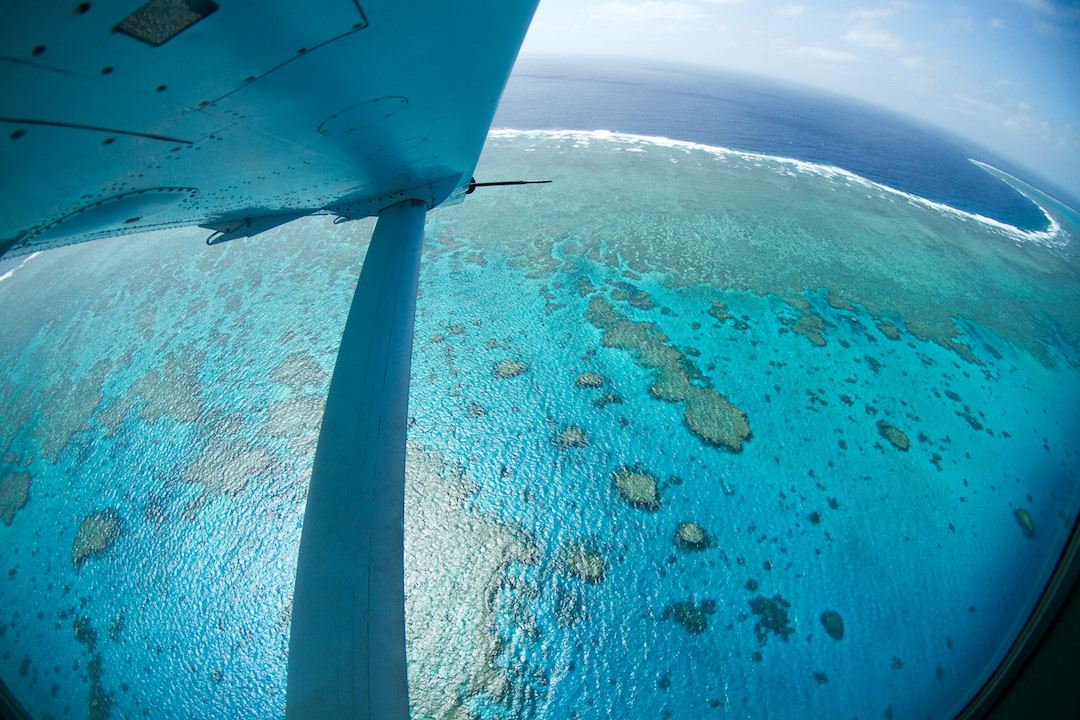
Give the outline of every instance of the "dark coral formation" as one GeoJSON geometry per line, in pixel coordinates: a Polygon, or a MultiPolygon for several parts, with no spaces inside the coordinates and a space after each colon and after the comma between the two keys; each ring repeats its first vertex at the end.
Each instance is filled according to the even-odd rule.
{"type": "Polygon", "coordinates": [[[612,393],[605,393],[604,395],[594,400],[592,404],[599,409],[602,409],[610,404],[621,404],[623,401],[619,395],[612,393]]]}
{"type": "Polygon", "coordinates": [[[584,595],[579,589],[568,589],[559,585],[556,591],[556,606],[555,615],[556,621],[561,628],[570,628],[589,617],[584,595]]]}
{"type": "Polygon", "coordinates": [[[616,300],[629,304],[642,310],[648,310],[653,309],[654,305],[648,293],[629,283],[621,281],[607,281],[616,288],[611,293],[616,300]]]}
{"type": "MultiPolygon", "coordinates": [[[[800,317],[798,321],[790,326],[791,331],[802,336],[807,338],[812,344],[818,347],[824,347],[826,342],[822,334],[824,327],[824,320],[818,315],[814,313],[807,307],[802,307],[800,317]]],[[[800,298],[802,302],[797,304],[806,303],[800,298]]]]}
{"type": "Polygon", "coordinates": [[[660,494],[656,479],[650,474],[641,470],[640,468],[623,466],[614,473],[613,481],[618,494],[631,506],[640,509],[651,511],[657,511],[660,506],[660,494]]]}
{"type": "Polygon", "coordinates": [[[586,371],[577,375],[575,381],[579,388],[597,388],[601,387],[605,384],[606,380],[602,375],[590,371],[586,371]]]}
{"type": "Polygon", "coordinates": [[[111,507],[107,509],[91,513],[85,517],[79,527],[73,544],[72,553],[73,566],[77,571],[90,558],[103,556],[123,534],[123,520],[117,511],[111,507]]]}
{"type": "Polygon", "coordinates": [[[750,429],[744,412],[714,390],[692,386],[691,394],[686,403],[685,421],[690,430],[701,439],[712,445],[727,448],[735,452],[741,452],[743,441],[750,436],[750,429]]]}
{"type": "Polygon", "coordinates": [[[512,378],[520,375],[528,371],[528,365],[520,361],[511,359],[505,359],[495,364],[493,368],[493,372],[496,377],[504,379],[512,378]]]}
{"type": "Polygon", "coordinates": [[[708,535],[704,529],[698,524],[694,522],[686,522],[679,525],[674,535],[673,542],[680,548],[686,550],[702,550],[708,547],[709,541],[708,535]]]}
{"type": "Polygon", "coordinates": [[[588,441],[582,429],[574,425],[567,425],[558,432],[552,439],[552,443],[557,447],[561,449],[582,448],[588,446],[588,441]]]}
{"type": "Polygon", "coordinates": [[[893,323],[886,321],[882,321],[877,324],[878,329],[890,340],[899,340],[900,335],[899,332],[899,328],[893,323]]]}
{"type": "Polygon", "coordinates": [[[73,621],[73,627],[75,638],[79,643],[84,645],[91,654],[95,651],[97,639],[97,632],[92,626],[88,617],[80,616],[73,621]]]}
{"type": "Polygon", "coordinates": [[[910,443],[905,433],[890,424],[884,420],[879,420],[876,425],[880,435],[888,440],[893,445],[901,451],[909,451],[910,443]]]}
{"type": "Polygon", "coordinates": [[[833,295],[831,291],[825,295],[825,299],[832,308],[842,310],[854,311],[854,307],[845,299],[841,296],[833,295]]]}
{"type": "Polygon", "coordinates": [[[727,320],[734,319],[734,316],[727,312],[727,304],[722,302],[713,301],[710,309],[705,312],[722,323],[727,320]]]}
{"type": "Polygon", "coordinates": [[[749,601],[753,614],[761,616],[755,625],[755,633],[760,644],[764,645],[767,639],[767,633],[771,632],[782,640],[786,642],[795,629],[790,626],[790,620],[786,609],[791,605],[778,594],[771,599],[759,596],[749,601]]]}
{"type": "Polygon", "coordinates": [[[29,497],[28,491],[32,476],[28,471],[6,475],[0,482],[0,514],[6,526],[12,524],[15,512],[25,505],[29,497]]]}
{"type": "Polygon", "coordinates": [[[691,431],[708,444],[729,449],[734,452],[741,452],[743,443],[751,434],[744,412],[715,390],[692,383],[685,356],[667,343],[668,337],[658,330],[653,323],[632,321],[615,311],[607,301],[600,297],[592,297],[586,316],[594,326],[603,331],[602,345],[630,351],[640,366],[656,371],[656,382],[648,389],[653,397],[668,402],[685,404],[685,422],[691,431]]]}
{"type": "Polygon", "coordinates": [[[701,634],[708,628],[707,616],[715,612],[715,601],[706,600],[697,605],[692,601],[677,602],[665,608],[661,620],[673,619],[691,634],[701,634]]]}
{"type": "Polygon", "coordinates": [[[842,640],[844,635],[844,623],[840,614],[833,610],[826,610],[821,614],[820,621],[829,636],[836,641],[842,640]]]}
{"type": "Polygon", "coordinates": [[[566,549],[563,559],[562,564],[565,573],[591,584],[599,584],[604,581],[607,571],[607,566],[602,554],[596,549],[585,543],[575,543],[566,549]]]}
{"type": "Polygon", "coordinates": [[[1036,527],[1033,517],[1029,511],[1023,508],[1018,508],[1013,510],[1013,516],[1017,523],[1021,528],[1025,537],[1033,539],[1036,535],[1036,527]]]}

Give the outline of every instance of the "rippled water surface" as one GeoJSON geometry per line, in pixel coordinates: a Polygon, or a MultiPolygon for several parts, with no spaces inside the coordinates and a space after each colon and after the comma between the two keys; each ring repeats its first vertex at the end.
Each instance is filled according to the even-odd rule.
{"type": "MultiPolygon", "coordinates": [[[[1050,573],[1078,510],[1080,297],[1075,256],[1076,215],[1017,183],[1048,214],[1047,230],[1021,230],[878,185],[836,168],[656,139],[598,133],[494,132],[480,164],[484,178],[552,178],[552,185],[478,191],[463,204],[429,213],[413,358],[406,554],[410,678],[414,717],[882,717],[944,716],[966,701],[1011,642],[1050,573]]],[[[0,515],[0,676],[36,717],[283,717],[291,593],[307,482],[337,342],[372,225],[311,217],[253,238],[207,248],[201,230],[160,233],[61,249],[0,265],[0,352],[3,356],[0,515]]]]}

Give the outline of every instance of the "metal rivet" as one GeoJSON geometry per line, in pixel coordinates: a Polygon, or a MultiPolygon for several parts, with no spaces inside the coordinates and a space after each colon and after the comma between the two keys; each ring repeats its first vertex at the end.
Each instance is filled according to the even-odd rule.
{"type": "Polygon", "coordinates": [[[115,142],[116,138],[110,137],[103,140],[102,144],[105,145],[109,145],[115,142]]]}
{"type": "Polygon", "coordinates": [[[114,69],[112,66],[106,66],[101,70],[101,74],[103,75],[107,75],[112,73],[114,69]]]}
{"type": "Polygon", "coordinates": [[[26,134],[26,130],[21,128],[17,129],[10,134],[10,138],[13,140],[16,140],[22,137],[26,134]]]}
{"type": "Polygon", "coordinates": [[[74,13],[78,15],[85,14],[90,8],[90,3],[85,2],[80,4],[74,9],[74,13]]]}
{"type": "Polygon", "coordinates": [[[35,47],[32,51],[33,56],[38,56],[44,53],[45,49],[46,49],[44,45],[40,45],[35,47]]]}
{"type": "Polygon", "coordinates": [[[156,92],[162,92],[166,90],[168,86],[164,85],[160,85],[156,88],[156,92]]]}

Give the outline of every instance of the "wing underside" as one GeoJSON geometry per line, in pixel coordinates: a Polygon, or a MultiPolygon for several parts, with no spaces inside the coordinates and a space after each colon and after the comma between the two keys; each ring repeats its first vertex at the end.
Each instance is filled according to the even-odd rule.
{"type": "Polygon", "coordinates": [[[430,207],[465,192],[499,97],[535,7],[535,1],[462,3],[332,0],[213,3],[209,0],[99,0],[80,4],[10,2],[0,6],[0,253],[15,255],[102,236],[180,225],[202,225],[220,233],[241,232],[258,218],[289,219],[314,212],[361,218],[403,200],[416,199],[430,207]]]}

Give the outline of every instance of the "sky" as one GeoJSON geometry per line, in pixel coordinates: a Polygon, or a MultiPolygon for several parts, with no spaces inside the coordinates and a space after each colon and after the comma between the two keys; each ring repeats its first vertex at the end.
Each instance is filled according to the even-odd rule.
{"type": "Polygon", "coordinates": [[[908,2],[904,0],[876,3],[843,0],[794,2],[781,0],[541,0],[520,57],[593,56],[670,62],[748,73],[814,87],[882,106],[950,131],[1028,168],[1080,198],[1080,0],[993,0],[908,2]]]}

